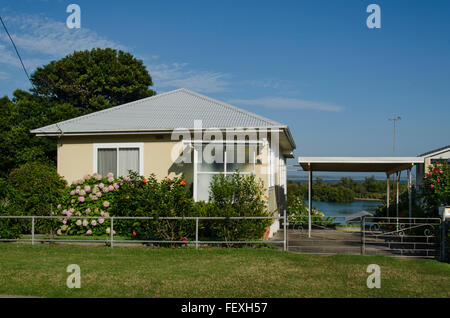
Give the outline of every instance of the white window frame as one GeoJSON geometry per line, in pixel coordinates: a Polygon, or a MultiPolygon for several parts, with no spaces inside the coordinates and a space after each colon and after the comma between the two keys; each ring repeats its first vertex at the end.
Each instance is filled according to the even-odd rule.
{"type": "MultiPolygon", "coordinates": [[[[227,171],[227,158],[226,147],[223,152],[224,160],[224,171],[197,171],[198,157],[198,151],[199,151],[195,145],[199,146],[210,141],[202,141],[200,142],[194,143],[193,149],[194,151],[194,172],[193,193],[194,201],[198,201],[198,174],[218,175],[222,174],[227,175],[233,175],[236,171],[227,171]]],[[[245,144],[249,145],[251,144],[255,146],[253,153],[253,171],[246,171],[238,172],[242,175],[254,175],[256,170],[256,156],[258,148],[256,145],[260,143],[248,142],[245,144]]],[[[246,142],[239,143],[241,142],[232,141],[230,142],[224,141],[218,141],[216,142],[212,141],[212,143],[222,144],[226,145],[227,144],[233,144],[238,145],[246,142]]]]}
{"type": "Polygon", "coordinates": [[[143,152],[144,147],[144,143],[93,143],[93,172],[98,174],[98,149],[117,149],[117,174],[119,170],[119,149],[124,148],[139,148],[139,169],[138,173],[141,175],[144,175],[144,150],[143,152]]]}

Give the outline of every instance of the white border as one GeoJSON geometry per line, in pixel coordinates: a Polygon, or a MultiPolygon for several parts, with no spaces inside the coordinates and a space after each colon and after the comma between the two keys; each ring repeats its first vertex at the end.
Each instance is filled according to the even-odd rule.
{"type": "MultiPolygon", "coordinates": [[[[114,142],[110,143],[93,143],[93,173],[98,173],[98,149],[106,149],[104,148],[113,149],[117,149],[117,154],[120,148],[139,148],[139,174],[144,176],[144,143],[121,143],[114,142]]],[[[117,171],[119,171],[118,167],[119,165],[119,156],[117,159],[117,171]]]]}

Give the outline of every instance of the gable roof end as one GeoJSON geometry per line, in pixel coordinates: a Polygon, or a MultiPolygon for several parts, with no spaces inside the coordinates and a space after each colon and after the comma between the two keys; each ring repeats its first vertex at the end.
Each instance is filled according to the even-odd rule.
{"type": "Polygon", "coordinates": [[[441,152],[446,152],[444,151],[450,150],[450,145],[446,146],[433,150],[427,152],[419,155],[419,157],[428,157],[441,152]]]}

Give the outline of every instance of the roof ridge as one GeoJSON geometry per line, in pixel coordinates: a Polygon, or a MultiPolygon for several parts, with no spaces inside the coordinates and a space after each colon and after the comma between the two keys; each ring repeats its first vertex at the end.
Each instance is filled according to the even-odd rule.
{"type": "Polygon", "coordinates": [[[254,113],[245,110],[227,103],[220,101],[202,94],[183,88],[182,88],[178,90],[182,90],[185,92],[195,96],[201,98],[219,105],[230,109],[247,115],[251,116],[260,120],[262,120],[270,124],[274,124],[284,126],[288,127],[287,126],[287,125],[272,120],[254,113]]]}
{"type": "Polygon", "coordinates": [[[445,146],[429,151],[422,154],[417,155],[420,157],[432,154],[438,152],[445,150],[445,149],[450,148],[450,145],[446,145],[448,146],[445,146]]]}
{"type": "Polygon", "coordinates": [[[183,89],[177,89],[165,93],[157,94],[137,100],[123,104],[114,106],[109,108],[97,111],[66,120],[42,127],[36,129],[31,131],[32,132],[36,130],[42,130],[49,127],[56,126],[60,131],[59,125],[69,123],[76,122],[83,119],[88,118],[102,114],[107,113],[138,104],[139,104],[150,99],[155,99],[177,92],[183,89]]]}

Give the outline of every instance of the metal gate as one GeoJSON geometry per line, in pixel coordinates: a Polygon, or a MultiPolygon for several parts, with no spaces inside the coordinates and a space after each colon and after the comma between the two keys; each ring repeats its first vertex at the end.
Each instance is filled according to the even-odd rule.
{"type": "Polygon", "coordinates": [[[399,218],[377,217],[366,216],[362,218],[361,225],[363,254],[371,255],[384,254],[401,256],[424,257],[432,257],[439,258],[441,253],[440,249],[441,227],[441,218],[399,218]]]}
{"type": "Polygon", "coordinates": [[[290,224],[289,226],[287,242],[289,251],[301,253],[322,254],[349,254],[372,255],[381,255],[411,257],[420,257],[441,258],[441,236],[442,222],[440,218],[407,218],[363,216],[352,219],[350,223],[344,216],[314,216],[312,220],[311,232],[308,231],[308,218],[296,225],[290,224]]]}

